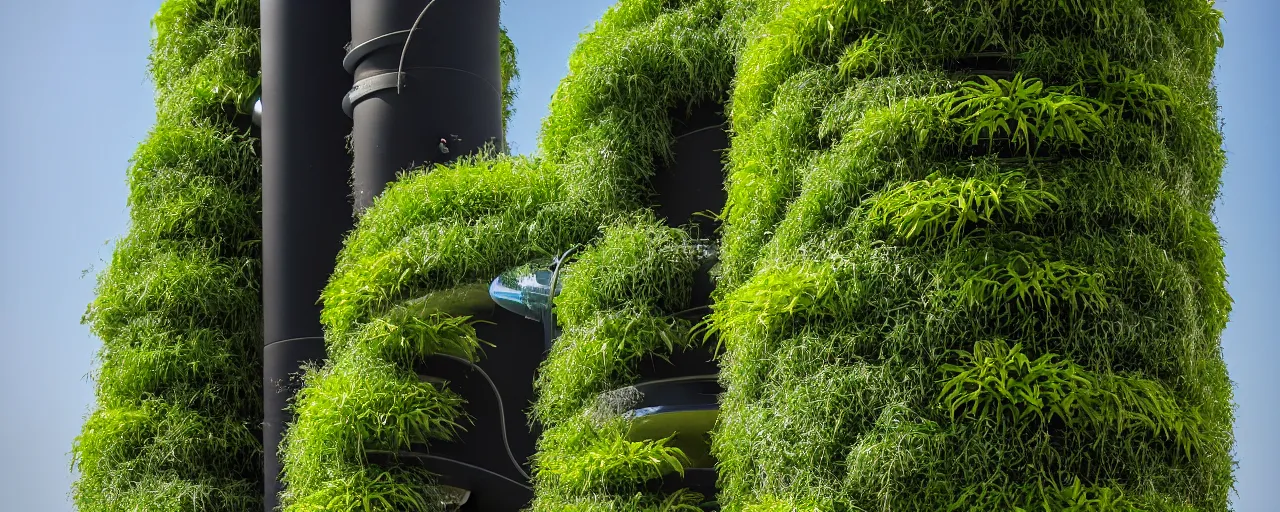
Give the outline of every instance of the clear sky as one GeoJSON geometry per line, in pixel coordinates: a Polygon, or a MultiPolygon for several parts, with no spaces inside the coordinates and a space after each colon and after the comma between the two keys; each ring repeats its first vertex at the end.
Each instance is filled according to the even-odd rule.
{"type": "MultiPolygon", "coordinates": [[[[88,375],[98,343],[78,321],[93,293],[93,277],[110,255],[110,241],[127,231],[125,168],[135,145],[144,138],[153,120],[152,90],[145,73],[150,21],[159,0],[46,0],[34,1],[0,0],[0,37],[7,41],[0,91],[0,177],[11,192],[0,201],[0,366],[0,487],[0,509],[17,511],[70,512],[67,493],[71,480],[68,451],[93,398],[88,375]]],[[[1280,73],[1280,4],[1276,0],[1220,0],[1217,5],[1226,12],[1226,41],[1217,75],[1229,158],[1217,219],[1225,242],[1234,310],[1223,341],[1230,372],[1236,384],[1238,483],[1234,504],[1239,512],[1275,511],[1276,484],[1280,481],[1280,437],[1273,432],[1280,421],[1280,346],[1274,339],[1280,328],[1280,257],[1280,173],[1272,168],[1280,151],[1280,102],[1274,96],[1280,73]]],[[[509,136],[518,152],[531,152],[552,91],[566,71],[567,58],[579,33],[599,17],[613,0],[506,0],[503,18],[520,52],[521,90],[509,136]]]]}

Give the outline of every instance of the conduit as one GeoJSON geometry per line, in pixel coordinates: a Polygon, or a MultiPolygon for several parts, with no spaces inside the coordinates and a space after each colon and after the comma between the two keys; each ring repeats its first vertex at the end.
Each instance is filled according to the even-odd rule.
{"type": "Polygon", "coordinates": [[[499,54],[499,0],[435,0],[425,12],[427,0],[354,0],[350,2],[352,43],[341,64],[353,75],[354,83],[342,101],[343,109],[352,117],[355,166],[353,186],[356,212],[363,211],[399,172],[419,166],[449,162],[491,143],[497,148],[503,148],[501,76],[499,54]],[[410,29],[419,18],[420,22],[410,41],[410,29]]]}
{"type": "Polygon", "coordinates": [[[281,466],[276,453],[289,416],[284,409],[301,384],[294,377],[305,362],[321,362],[325,356],[318,299],[333,269],[344,234],[351,228],[349,181],[350,159],[344,148],[352,124],[335,102],[351,87],[351,78],[336,62],[342,58],[350,30],[350,8],[346,0],[262,0],[261,7],[262,88],[263,232],[264,384],[264,511],[276,509],[281,466]]]}

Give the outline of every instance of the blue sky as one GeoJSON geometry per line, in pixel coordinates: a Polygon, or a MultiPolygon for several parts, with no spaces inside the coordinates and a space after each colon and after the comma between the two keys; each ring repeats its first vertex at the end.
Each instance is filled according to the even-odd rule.
{"type": "MultiPolygon", "coordinates": [[[[145,137],[153,119],[152,90],[145,73],[150,17],[160,3],[156,0],[42,0],[37,2],[0,0],[0,33],[6,42],[5,77],[0,82],[0,176],[11,191],[0,202],[0,345],[0,444],[0,508],[37,512],[71,511],[66,493],[72,480],[67,452],[93,399],[88,378],[98,343],[78,321],[92,295],[95,274],[110,255],[109,242],[127,230],[125,167],[134,147],[145,137]]],[[[1280,437],[1273,433],[1280,420],[1280,345],[1273,336],[1280,330],[1280,256],[1280,173],[1273,170],[1280,138],[1280,104],[1274,91],[1280,76],[1280,3],[1270,0],[1220,0],[1217,5],[1226,12],[1226,41],[1217,76],[1229,158],[1217,219],[1224,239],[1234,311],[1224,336],[1224,352],[1237,389],[1238,493],[1234,501],[1238,512],[1274,511],[1275,486],[1280,480],[1280,437]]],[[[531,152],[552,91],[566,70],[567,57],[579,33],[599,17],[613,0],[506,0],[503,19],[520,51],[521,91],[509,136],[518,151],[531,152]]]]}

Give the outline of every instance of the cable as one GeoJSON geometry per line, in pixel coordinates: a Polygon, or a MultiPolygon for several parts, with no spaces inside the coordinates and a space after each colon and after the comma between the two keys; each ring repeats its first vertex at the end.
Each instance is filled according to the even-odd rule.
{"type": "Polygon", "coordinates": [[[552,273],[549,291],[547,308],[543,315],[544,339],[545,348],[549,351],[552,347],[555,327],[554,306],[554,300],[557,294],[558,276],[562,266],[569,256],[578,250],[580,246],[576,244],[552,261],[552,273]]]}
{"type": "Polygon", "coordinates": [[[687,314],[704,310],[708,310],[713,307],[710,305],[703,305],[672,313],[667,316],[672,317],[678,317],[683,316],[687,314]]]}
{"type": "Polygon", "coordinates": [[[676,140],[705,131],[726,126],[728,122],[707,126],[690,131],[675,137],[676,140]]]}
{"type": "Polygon", "coordinates": [[[498,403],[499,417],[504,446],[511,462],[520,474],[527,479],[532,479],[515,457],[510,446],[505,418],[505,407],[499,390],[495,383],[484,370],[477,365],[466,359],[451,355],[441,353],[436,355],[468,366],[481,375],[487,382],[490,386],[498,403]]]}
{"type": "Polygon", "coordinates": [[[407,51],[414,32],[415,32],[427,11],[437,0],[430,0],[419,14],[415,20],[409,31],[402,49],[397,70],[397,94],[400,94],[402,90],[403,72],[403,66],[407,51]]]}
{"type": "Polygon", "coordinates": [[[418,452],[406,451],[367,450],[365,454],[371,454],[390,455],[400,457],[443,461],[459,465],[495,476],[525,489],[532,491],[532,487],[520,482],[513,480],[506,476],[487,469],[464,462],[442,457],[418,452]]]}

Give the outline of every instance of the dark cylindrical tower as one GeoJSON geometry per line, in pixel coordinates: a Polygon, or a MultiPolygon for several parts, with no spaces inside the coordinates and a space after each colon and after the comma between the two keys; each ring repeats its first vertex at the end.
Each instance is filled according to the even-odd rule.
{"type": "Polygon", "coordinates": [[[284,409],[300,385],[294,377],[304,362],[324,360],[325,352],[319,316],[318,298],[331,273],[344,235],[352,226],[348,187],[350,162],[344,143],[352,124],[335,101],[350,89],[352,78],[339,66],[350,32],[350,7],[347,0],[262,0],[261,5],[261,34],[263,77],[262,118],[263,194],[264,420],[265,511],[271,512],[277,505],[281,467],[276,452],[288,419],[284,409]]]}
{"type": "Polygon", "coordinates": [[[499,0],[436,0],[423,12],[430,0],[354,0],[350,1],[352,46],[342,64],[354,75],[355,85],[343,100],[343,107],[354,120],[354,194],[356,211],[364,210],[400,171],[425,164],[446,162],[472,152],[489,143],[502,148],[501,87],[499,53],[499,0]],[[409,31],[421,13],[421,21],[410,39],[409,31]],[[402,51],[406,52],[401,66],[402,51]]]}

